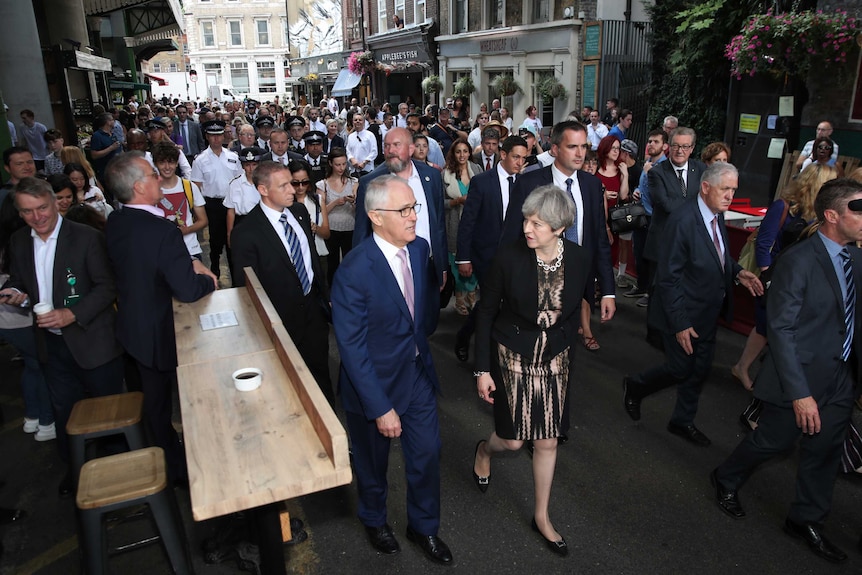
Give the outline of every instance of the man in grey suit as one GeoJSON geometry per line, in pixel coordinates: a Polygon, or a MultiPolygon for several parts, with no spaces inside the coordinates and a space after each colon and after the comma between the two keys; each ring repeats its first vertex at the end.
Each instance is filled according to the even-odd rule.
{"type": "MultiPolygon", "coordinates": [[[[29,307],[41,303],[50,304],[50,311],[34,313],[37,346],[41,362],[45,364],[45,373],[55,417],[58,446],[62,460],[69,462],[69,444],[65,428],[74,404],[85,397],[116,394],[123,392],[123,371],[122,350],[114,334],[116,287],[103,235],[91,227],[66,220],[60,214],[51,186],[42,179],[26,177],[19,182],[14,192],[14,204],[28,226],[13,234],[9,247],[11,266],[10,279],[0,292],[0,303],[29,307]]],[[[67,474],[59,486],[60,496],[72,494],[75,478],[67,474]]]]}
{"type": "Polygon", "coordinates": [[[820,227],[814,235],[783,252],[775,264],[767,302],[769,349],[757,378],[754,393],[765,404],[758,426],[711,475],[718,505],[725,512],[738,520],[746,515],[738,500],[737,491],[757,467],[776,455],[790,451],[799,441],[800,453],[796,484],[796,496],[785,522],[785,532],[806,542],[815,554],[833,562],[846,560],[846,554],[822,536],[822,524],[829,512],[842,449],[858,388],[862,356],[862,312],[857,294],[862,277],[862,251],[853,244],[862,240],[862,184],[849,179],[832,180],[822,187],[815,201],[815,210],[820,227]]]}
{"type": "Polygon", "coordinates": [[[191,164],[195,156],[207,148],[207,144],[204,138],[199,124],[193,121],[189,116],[187,107],[182,104],[176,107],[177,120],[174,124],[173,133],[177,142],[176,136],[180,137],[183,148],[183,152],[191,164]]]}
{"type": "Polygon", "coordinates": [[[667,427],[668,431],[700,446],[710,446],[710,440],[694,426],[701,388],[710,371],[714,353],[718,318],[729,320],[732,315],[732,289],[735,281],[745,286],[754,296],[763,294],[762,284],[754,274],[745,270],[731,257],[723,214],[729,208],[738,184],[738,172],[732,164],[716,163],[705,171],[702,178],[700,194],[677,209],[668,221],[663,237],[668,246],[662,250],[656,275],[654,295],[650,304],[648,320],[662,335],[666,359],[664,363],[634,376],[624,378],[624,407],[633,420],[640,420],[640,404],[645,397],[671,385],[677,385],[676,405],[667,427]]]}

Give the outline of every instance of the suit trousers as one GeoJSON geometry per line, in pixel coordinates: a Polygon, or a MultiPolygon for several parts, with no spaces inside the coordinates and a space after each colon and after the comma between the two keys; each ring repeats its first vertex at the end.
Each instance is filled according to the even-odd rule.
{"type": "Polygon", "coordinates": [[[765,402],[757,428],[746,436],[724,463],[717,468],[717,477],[722,486],[728,489],[738,490],[759,465],[780,454],[790,452],[799,440],[800,452],[796,483],[796,495],[787,517],[796,523],[807,523],[822,524],[831,507],[834,485],[838,473],[842,450],[852,412],[853,401],[846,400],[820,406],[821,432],[813,435],[803,435],[797,426],[793,409],[765,402]]]}
{"type": "Polygon", "coordinates": [[[227,208],[222,204],[222,199],[207,197],[205,207],[208,220],[209,239],[210,245],[211,271],[219,278],[221,274],[219,260],[223,249],[225,249],[228,262],[229,274],[232,269],[232,262],[231,251],[227,244],[227,208]]]}
{"type": "Polygon", "coordinates": [[[55,335],[45,330],[45,337],[48,356],[48,361],[45,367],[45,374],[54,414],[57,438],[57,443],[61,458],[66,463],[70,462],[69,443],[66,427],[72,408],[77,401],[90,397],[96,397],[124,393],[122,354],[102,365],[92,369],[84,369],[79,366],[61,335],[55,335]]]}
{"type": "MultiPolygon", "coordinates": [[[[405,412],[400,414],[402,429],[400,438],[403,454],[407,485],[407,505],[408,525],[421,535],[437,535],[440,521],[440,456],[441,444],[434,388],[419,360],[415,360],[415,381],[404,384],[413,386],[412,399],[405,412]]],[[[387,473],[391,440],[379,433],[375,420],[368,420],[361,414],[346,412],[346,419],[354,456],[353,465],[356,476],[359,495],[358,517],[365,526],[380,527],[387,523],[387,500],[388,490],[387,473]]]]}
{"type": "Polygon", "coordinates": [[[187,469],[183,449],[180,443],[178,435],[172,424],[173,405],[172,407],[173,389],[177,384],[176,370],[164,371],[146,366],[136,361],[141,380],[141,389],[144,395],[143,413],[146,424],[156,446],[161,447],[165,452],[168,475],[170,480],[182,479],[187,477],[187,469]]]}
{"type": "Polygon", "coordinates": [[[692,425],[698,408],[699,397],[703,384],[711,369],[715,348],[716,329],[712,329],[709,333],[701,333],[699,338],[692,339],[693,355],[687,355],[676,339],[675,334],[662,333],[665,356],[665,363],[649,369],[636,376],[635,383],[639,385],[635,392],[639,397],[643,398],[672,385],[677,385],[677,401],[670,420],[671,424],[682,426],[692,425]]]}
{"type": "MultiPolygon", "coordinates": [[[[317,296],[312,291],[305,299],[305,317],[302,323],[304,328],[301,337],[289,333],[300,354],[331,407],[335,409],[335,398],[329,368],[329,325],[323,315],[317,296]]],[[[295,313],[299,313],[298,306],[295,313]]]]}
{"type": "Polygon", "coordinates": [[[648,233],[648,227],[633,230],[633,250],[636,267],[637,277],[637,286],[642,292],[646,293],[652,280],[652,269],[651,262],[644,257],[644,250],[648,233]]]}

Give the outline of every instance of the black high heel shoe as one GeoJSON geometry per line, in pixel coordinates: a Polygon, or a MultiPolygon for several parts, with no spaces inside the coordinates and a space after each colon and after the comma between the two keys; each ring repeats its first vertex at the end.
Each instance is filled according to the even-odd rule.
{"type": "Polygon", "coordinates": [[[534,518],[533,517],[531,526],[533,530],[541,536],[545,541],[548,548],[554,553],[560,556],[564,557],[568,555],[568,548],[565,539],[561,536],[559,541],[554,541],[548,540],[540,530],[534,518]]]}
{"type": "Polygon", "coordinates": [[[482,493],[486,492],[489,486],[490,480],[490,476],[484,477],[478,476],[475,471],[475,466],[476,456],[478,452],[479,448],[483,442],[486,442],[486,440],[481,440],[476,444],[476,448],[474,454],[474,463],[471,469],[474,480],[478,488],[482,493]]]}

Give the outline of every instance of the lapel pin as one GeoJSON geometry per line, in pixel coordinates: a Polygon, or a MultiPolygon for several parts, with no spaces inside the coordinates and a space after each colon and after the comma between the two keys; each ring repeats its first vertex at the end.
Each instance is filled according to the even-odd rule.
{"type": "Polygon", "coordinates": [[[429,176],[425,176],[425,181],[426,181],[430,182],[430,178],[429,176]]]}

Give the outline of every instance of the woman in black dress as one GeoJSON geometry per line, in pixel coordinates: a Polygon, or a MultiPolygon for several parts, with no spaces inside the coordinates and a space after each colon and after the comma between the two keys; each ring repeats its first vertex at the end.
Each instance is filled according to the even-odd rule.
{"type": "Polygon", "coordinates": [[[490,480],[491,456],[496,452],[520,449],[525,441],[533,441],[533,465],[535,504],[532,526],[545,540],[550,549],[560,555],[567,555],[567,544],[550,522],[548,509],[561,421],[573,375],[574,346],[578,341],[579,312],[588,274],[588,256],[581,247],[563,238],[563,233],[575,220],[575,204],[562,190],[552,184],[535,189],[523,203],[524,236],[513,245],[500,247],[483,286],[476,321],[476,378],[479,398],[494,405],[495,432],[477,444],[473,470],[474,481],[482,492],[487,491],[490,480]]]}

